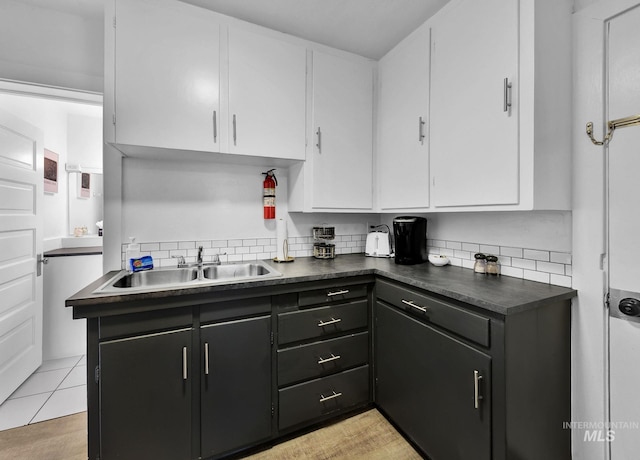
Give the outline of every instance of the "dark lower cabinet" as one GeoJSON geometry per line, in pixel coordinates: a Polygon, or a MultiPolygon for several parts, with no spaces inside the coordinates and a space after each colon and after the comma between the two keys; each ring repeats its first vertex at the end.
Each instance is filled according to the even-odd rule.
{"type": "Polygon", "coordinates": [[[272,434],[271,361],[271,316],[264,316],[201,326],[200,330],[201,352],[203,359],[203,366],[201,382],[201,454],[204,458],[235,450],[269,438],[272,434]]]}
{"type": "Polygon", "coordinates": [[[120,459],[186,460],[191,458],[191,405],[192,397],[191,380],[193,376],[190,368],[192,331],[185,329],[103,342],[99,344],[100,366],[100,460],[120,459]]]}
{"type": "Polygon", "coordinates": [[[464,343],[393,307],[377,302],[376,307],[376,403],[424,453],[434,460],[491,460],[491,357],[464,343]]]}

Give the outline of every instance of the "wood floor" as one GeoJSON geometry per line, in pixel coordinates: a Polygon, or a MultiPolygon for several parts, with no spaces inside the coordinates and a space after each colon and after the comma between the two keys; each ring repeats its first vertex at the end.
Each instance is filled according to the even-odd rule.
{"type": "MultiPolygon", "coordinates": [[[[334,424],[303,435],[247,457],[248,460],[330,459],[412,460],[422,458],[378,411],[374,409],[354,416],[334,424]]],[[[25,460],[87,460],[87,435],[86,412],[0,432],[0,459],[25,460]]]]}

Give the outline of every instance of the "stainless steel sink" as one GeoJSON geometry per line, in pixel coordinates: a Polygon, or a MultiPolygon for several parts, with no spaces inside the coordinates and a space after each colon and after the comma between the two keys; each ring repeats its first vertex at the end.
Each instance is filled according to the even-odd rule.
{"type": "Polygon", "coordinates": [[[238,278],[257,277],[261,277],[271,273],[270,269],[261,264],[255,263],[244,263],[242,264],[220,265],[211,266],[203,268],[203,274],[205,278],[212,280],[218,280],[238,278]]]}
{"type": "Polygon", "coordinates": [[[237,263],[214,265],[193,266],[184,268],[158,269],[133,273],[121,272],[95,291],[95,293],[106,293],[134,291],[150,291],[183,287],[195,287],[200,285],[219,284],[226,282],[237,282],[281,276],[281,273],[262,261],[246,263],[237,263]]]}
{"type": "Polygon", "coordinates": [[[194,280],[198,278],[198,268],[182,268],[184,269],[160,270],[154,270],[137,272],[125,275],[116,280],[112,285],[114,288],[150,287],[171,284],[182,284],[194,280]]]}

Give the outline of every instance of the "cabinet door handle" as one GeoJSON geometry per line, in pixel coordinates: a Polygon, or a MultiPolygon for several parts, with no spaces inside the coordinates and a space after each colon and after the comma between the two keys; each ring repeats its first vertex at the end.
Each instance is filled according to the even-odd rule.
{"type": "Polygon", "coordinates": [[[425,137],[424,132],[424,128],[425,122],[422,117],[419,117],[419,127],[418,131],[419,133],[418,140],[423,146],[425,137]]]}
{"type": "Polygon", "coordinates": [[[213,137],[214,143],[217,143],[217,112],[215,109],[213,112],[213,137]]]}
{"type": "Polygon", "coordinates": [[[322,320],[318,323],[318,327],[323,327],[329,325],[338,323],[342,321],[340,318],[336,319],[335,319],[332,317],[330,321],[323,322],[322,320]]]}
{"type": "Polygon", "coordinates": [[[340,359],[341,357],[342,356],[338,355],[337,356],[332,353],[330,357],[328,358],[324,358],[320,357],[319,361],[318,359],[318,364],[322,364],[336,360],[340,359]]]}
{"type": "Polygon", "coordinates": [[[321,397],[319,401],[320,402],[325,402],[332,399],[342,396],[342,393],[337,393],[334,391],[332,391],[333,394],[325,397],[323,394],[320,395],[321,397]]]}
{"type": "Polygon", "coordinates": [[[233,118],[232,122],[233,128],[233,138],[234,146],[237,145],[237,129],[236,114],[233,114],[233,118]]]}
{"type": "Polygon", "coordinates": [[[504,78],[504,102],[503,109],[504,112],[508,112],[512,105],[511,98],[512,83],[509,82],[508,78],[504,78]]]}
{"type": "Polygon", "coordinates": [[[425,313],[427,312],[427,308],[420,306],[414,303],[413,301],[409,300],[401,299],[401,302],[411,307],[419,310],[425,313]]]}
{"type": "Polygon", "coordinates": [[[327,293],[327,297],[331,297],[333,296],[346,294],[350,292],[348,289],[346,290],[341,290],[333,292],[329,292],[327,293]]]}
{"type": "Polygon", "coordinates": [[[205,341],[204,348],[204,360],[205,360],[204,364],[205,368],[204,371],[205,375],[209,375],[209,344],[205,341]]]}
{"type": "Polygon", "coordinates": [[[480,396],[480,382],[483,378],[483,377],[478,370],[474,370],[474,407],[475,409],[479,409],[480,405],[480,400],[484,399],[483,398],[481,394],[480,396]]]}
{"type": "Polygon", "coordinates": [[[321,153],[321,129],[319,126],[316,133],[317,137],[317,142],[316,146],[318,149],[318,153],[321,153]]]}
{"type": "Polygon", "coordinates": [[[182,372],[183,380],[187,380],[188,376],[188,362],[187,364],[188,358],[187,351],[187,347],[183,347],[182,352],[182,372]]]}

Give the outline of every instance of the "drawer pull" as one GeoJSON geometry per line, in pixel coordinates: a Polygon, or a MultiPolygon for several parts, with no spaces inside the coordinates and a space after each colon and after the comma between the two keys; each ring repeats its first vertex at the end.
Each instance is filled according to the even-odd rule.
{"type": "Polygon", "coordinates": [[[427,312],[427,309],[416,304],[413,301],[409,300],[402,299],[401,302],[411,307],[419,310],[425,313],[427,312]]]}
{"type": "Polygon", "coordinates": [[[318,323],[318,327],[322,327],[338,323],[342,321],[340,318],[336,319],[335,319],[332,317],[330,321],[323,322],[322,320],[318,323]]]}
{"type": "Polygon", "coordinates": [[[205,342],[204,347],[204,351],[205,369],[204,371],[205,375],[209,375],[209,346],[208,342],[205,342]]]}
{"type": "Polygon", "coordinates": [[[339,355],[335,356],[332,352],[331,357],[327,358],[321,358],[318,360],[318,364],[322,364],[336,360],[340,359],[342,357],[339,355]]]}
{"type": "Polygon", "coordinates": [[[483,378],[480,374],[478,370],[474,370],[474,407],[475,409],[479,409],[480,405],[480,400],[484,399],[483,398],[481,394],[480,396],[480,380],[484,379],[483,378]]]}
{"type": "Polygon", "coordinates": [[[325,402],[332,399],[342,396],[342,393],[337,393],[334,391],[332,391],[333,394],[325,397],[323,394],[320,395],[321,397],[319,401],[320,402],[325,402]]]}
{"type": "Polygon", "coordinates": [[[332,297],[337,295],[341,295],[349,293],[350,292],[347,288],[347,290],[341,290],[333,292],[329,292],[327,293],[327,297],[332,297]]]}

